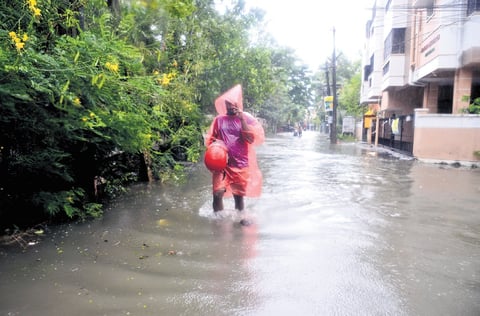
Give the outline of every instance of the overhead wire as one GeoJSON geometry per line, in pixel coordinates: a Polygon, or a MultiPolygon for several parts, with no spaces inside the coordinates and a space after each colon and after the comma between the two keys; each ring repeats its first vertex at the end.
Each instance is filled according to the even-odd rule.
{"type": "MultiPolygon", "coordinates": [[[[428,9],[432,9],[432,13],[431,18],[434,19],[435,15],[442,14],[441,19],[449,22],[445,24],[440,24],[436,30],[427,33],[423,33],[425,39],[421,42],[427,41],[429,37],[439,29],[463,22],[468,18],[467,11],[468,7],[468,3],[461,3],[454,1],[449,3],[430,6],[428,9]]],[[[395,5],[388,8],[387,12],[391,12],[395,14],[415,14],[427,10],[427,8],[416,8],[410,5],[395,5]]],[[[380,19],[380,23],[372,24],[373,30],[385,27],[384,21],[383,17],[384,17],[386,13],[383,13],[383,15],[380,19]]],[[[386,6],[377,6],[375,7],[369,8],[369,10],[376,11],[381,10],[386,11],[386,6]]],[[[393,23],[388,25],[393,29],[405,27],[404,22],[400,25],[395,25],[393,23]]],[[[405,39],[406,44],[411,42],[416,39],[410,37],[405,39]]],[[[372,13],[372,17],[367,23],[374,21],[377,15],[372,13]]],[[[371,32],[369,28],[368,32],[371,32]]]]}

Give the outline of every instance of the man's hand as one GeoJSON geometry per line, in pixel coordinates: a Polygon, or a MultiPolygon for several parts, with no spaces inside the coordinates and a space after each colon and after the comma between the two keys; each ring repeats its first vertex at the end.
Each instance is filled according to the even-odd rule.
{"type": "Polygon", "coordinates": [[[249,143],[253,143],[254,139],[254,136],[252,132],[251,133],[251,129],[249,126],[246,121],[246,117],[243,113],[242,111],[237,111],[236,114],[236,116],[240,119],[242,127],[242,137],[245,141],[249,143]]]}
{"type": "Polygon", "coordinates": [[[237,109],[235,113],[235,114],[239,119],[243,121],[245,119],[243,115],[243,112],[237,109]]]}

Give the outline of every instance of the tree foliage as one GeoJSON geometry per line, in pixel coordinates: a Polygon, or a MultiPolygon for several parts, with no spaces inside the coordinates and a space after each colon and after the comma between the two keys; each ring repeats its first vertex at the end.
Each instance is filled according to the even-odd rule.
{"type": "Polygon", "coordinates": [[[181,161],[197,161],[202,147],[201,131],[202,117],[186,80],[188,76],[175,60],[175,49],[171,48],[173,57],[163,52],[162,45],[175,45],[167,25],[190,14],[195,7],[187,1],[165,1],[133,2],[124,8],[123,15],[103,1],[42,1],[29,0],[6,2],[0,9],[2,20],[0,33],[2,44],[0,52],[0,135],[0,216],[18,224],[34,222],[47,216],[54,218],[82,218],[100,213],[99,190],[113,193],[129,182],[145,179],[149,168],[156,179],[162,178],[181,161]],[[161,17],[163,33],[155,33],[152,25],[135,24],[143,17],[147,20],[161,17]],[[161,34],[166,40],[156,40],[161,34]]]}
{"type": "Polygon", "coordinates": [[[278,128],[287,125],[292,126],[303,122],[306,114],[307,108],[313,104],[313,94],[311,86],[311,77],[306,66],[298,63],[298,59],[291,48],[281,47],[277,47],[272,51],[271,62],[274,73],[274,78],[272,81],[272,92],[262,105],[259,113],[261,117],[266,119],[268,126],[272,132],[276,132],[278,128]]]}
{"type": "Polygon", "coordinates": [[[475,98],[469,105],[469,106],[462,111],[462,113],[475,114],[480,114],[480,98],[475,98]]]}
{"type": "Polygon", "coordinates": [[[359,105],[360,95],[361,79],[361,75],[358,71],[344,84],[340,92],[339,97],[339,105],[340,109],[344,110],[347,115],[353,116],[359,118],[363,115],[363,108],[359,105]]]}
{"type": "MultiPolygon", "coordinates": [[[[346,115],[357,117],[361,116],[362,112],[362,108],[359,106],[361,79],[360,61],[350,61],[340,52],[336,60],[336,73],[338,110],[346,115]]],[[[325,66],[313,75],[313,91],[315,91],[315,106],[323,122],[325,120],[324,97],[333,94],[332,79],[332,63],[330,58],[325,61],[325,66]]],[[[340,118],[339,114],[336,118],[340,118]]]]}

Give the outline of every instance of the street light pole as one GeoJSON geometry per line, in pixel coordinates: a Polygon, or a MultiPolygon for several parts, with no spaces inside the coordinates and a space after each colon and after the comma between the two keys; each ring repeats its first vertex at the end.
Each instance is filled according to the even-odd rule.
{"type": "Polygon", "coordinates": [[[337,142],[336,124],[337,120],[337,102],[336,81],[336,60],[335,39],[335,28],[333,28],[333,44],[332,65],[332,83],[333,101],[332,122],[330,133],[330,143],[332,144],[336,144],[337,142]]]}

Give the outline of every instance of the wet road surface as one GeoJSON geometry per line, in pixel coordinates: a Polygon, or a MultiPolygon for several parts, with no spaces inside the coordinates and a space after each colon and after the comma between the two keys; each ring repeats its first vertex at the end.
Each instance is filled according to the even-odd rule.
{"type": "Polygon", "coordinates": [[[355,144],[330,145],[325,135],[314,132],[304,132],[301,139],[285,133],[270,139],[257,151],[264,178],[264,191],[260,198],[246,200],[247,213],[254,223],[247,227],[238,225],[239,217],[233,209],[233,201],[225,200],[227,210],[220,216],[212,215],[209,172],[200,163],[184,185],[143,184],[132,187],[131,192],[111,204],[103,219],[87,223],[52,228],[41,242],[26,249],[0,247],[0,315],[380,315],[480,315],[480,170],[427,164],[393,157],[355,144]]]}

